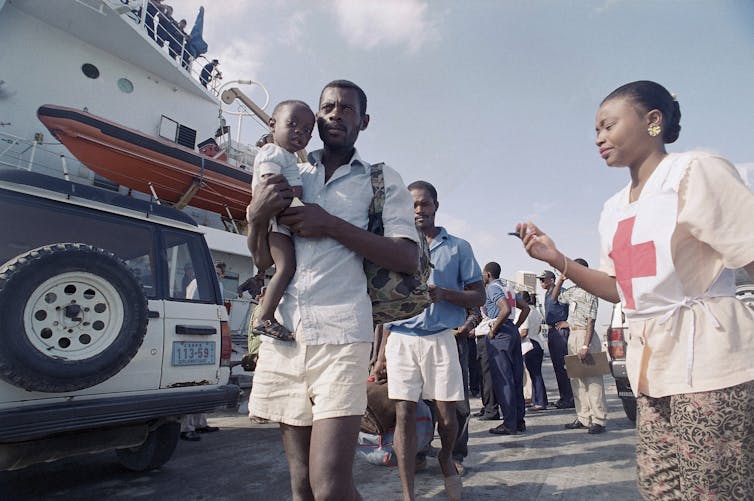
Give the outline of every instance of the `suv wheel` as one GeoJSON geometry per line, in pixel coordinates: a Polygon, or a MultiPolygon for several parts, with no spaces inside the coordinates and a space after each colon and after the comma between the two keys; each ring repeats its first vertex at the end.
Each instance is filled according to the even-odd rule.
{"type": "Polygon", "coordinates": [[[136,354],[145,336],[148,320],[146,299],[139,283],[123,262],[110,252],[84,244],[64,243],[40,247],[19,256],[0,267],[0,378],[29,391],[56,392],[72,391],[94,386],[117,374],[136,354]]]}
{"type": "Polygon", "coordinates": [[[623,408],[627,417],[632,423],[636,423],[637,415],[637,403],[635,398],[629,397],[621,397],[623,408]]]}
{"type": "Polygon", "coordinates": [[[122,465],[129,470],[138,472],[150,470],[160,467],[170,459],[178,443],[180,434],[180,423],[173,421],[161,425],[157,428],[149,432],[147,439],[143,444],[137,447],[125,449],[117,449],[116,453],[119,460],[122,465]]]}

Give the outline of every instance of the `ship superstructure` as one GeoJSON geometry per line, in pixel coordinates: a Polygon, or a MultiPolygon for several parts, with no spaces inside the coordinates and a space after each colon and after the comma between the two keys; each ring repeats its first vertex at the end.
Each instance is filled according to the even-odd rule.
{"type": "MultiPolygon", "coordinates": [[[[39,106],[50,104],[82,110],[143,133],[171,141],[193,150],[203,141],[226,138],[230,135],[222,116],[221,80],[202,81],[200,72],[209,59],[188,54],[186,39],[169,41],[159,30],[160,15],[154,15],[155,5],[145,0],[0,0],[0,104],[0,168],[20,168],[107,188],[138,197],[160,197],[160,192],[141,194],[97,175],[78,161],[37,119],[39,106]]],[[[243,235],[208,231],[216,237],[215,259],[226,261],[229,266],[226,298],[235,296],[234,284],[253,274],[253,265],[245,249],[243,235]]],[[[239,230],[221,214],[186,207],[186,211],[201,224],[218,229],[239,230]]],[[[250,149],[236,145],[248,164],[250,149]]]]}

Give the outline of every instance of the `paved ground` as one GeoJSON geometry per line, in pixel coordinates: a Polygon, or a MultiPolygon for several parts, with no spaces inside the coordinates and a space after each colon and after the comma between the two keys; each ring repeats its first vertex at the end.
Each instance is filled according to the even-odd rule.
{"type": "MultiPolygon", "coordinates": [[[[143,474],[124,472],[110,452],[68,459],[53,463],[33,466],[20,471],[0,473],[0,500],[40,499],[61,500],[111,499],[118,500],[256,500],[273,501],[290,499],[286,464],[277,428],[272,425],[254,425],[242,414],[228,412],[211,416],[210,423],[223,427],[220,432],[204,436],[202,442],[181,442],[172,459],[160,470],[143,474]]],[[[624,415],[611,378],[606,377],[609,411],[608,432],[601,435],[589,435],[583,430],[564,430],[563,425],[575,419],[572,411],[549,410],[527,416],[527,432],[513,437],[500,437],[489,434],[487,429],[498,423],[472,420],[464,492],[465,500],[609,500],[614,501],[639,499],[635,485],[634,428],[624,415]]],[[[366,500],[392,501],[401,499],[397,469],[371,465],[357,457],[355,475],[360,491],[366,500]]],[[[438,463],[430,457],[428,468],[417,475],[416,489],[418,500],[445,500],[438,463]]],[[[549,388],[555,388],[551,365],[546,358],[543,368],[549,388]]],[[[479,409],[479,399],[472,401],[473,410],[479,409]]]]}

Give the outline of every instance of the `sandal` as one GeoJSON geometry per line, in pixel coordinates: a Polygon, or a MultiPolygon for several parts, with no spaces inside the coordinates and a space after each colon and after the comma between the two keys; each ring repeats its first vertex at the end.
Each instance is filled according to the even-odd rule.
{"type": "Polygon", "coordinates": [[[289,342],[293,341],[294,337],[288,329],[273,319],[274,320],[262,320],[253,327],[252,331],[254,334],[267,336],[277,340],[289,342]]]}

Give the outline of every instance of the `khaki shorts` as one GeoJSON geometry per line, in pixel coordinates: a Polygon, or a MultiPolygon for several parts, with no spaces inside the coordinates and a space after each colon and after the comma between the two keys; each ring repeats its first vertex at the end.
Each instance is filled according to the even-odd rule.
{"type": "Polygon", "coordinates": [[[295,426],[311,426],[315,420],[338,417],[363,415],[367,406],[366,389],[371,343],[357,343],[334,345],[303,345],[299,343],[280,343],[262,342],[259,352],[259,358],[253,380],[249,405],[250,415],[295,426]]]}
{"type": "Polygon", "coordinates": [[[448,329],[432,335],[420,336],[401,334],[393,332],[388,339],[385,351],[388,380],[388,394],[391,399],[411,401],[422,399],[444,401],[464,401],[463,383],[461,369],[456,341],[452,330],[448,329]]]}

